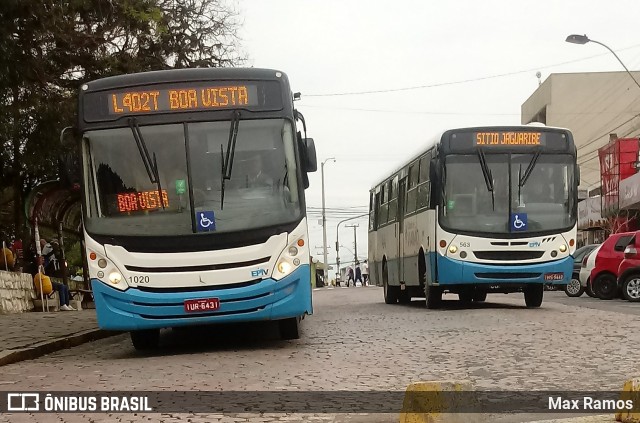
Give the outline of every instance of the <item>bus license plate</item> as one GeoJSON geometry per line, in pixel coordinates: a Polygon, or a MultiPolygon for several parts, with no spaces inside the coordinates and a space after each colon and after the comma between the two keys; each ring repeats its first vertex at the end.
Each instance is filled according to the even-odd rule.
{"type": "Polygon", "coordinates": [[[546,273],[544,276],[544,280],[547,281],[562,281],[564,278],[564,273],[560,272],[556,272],[558,273],[546,273]]]}
{"type": "Polygon", "coordinates": [[[184,306],[185,312],[189,313],[196,312],[201,312],[214,311],[220,308],[220,302],[218,298],[209,298],[211,299],[206,299],[184,300],[184,306]]]}

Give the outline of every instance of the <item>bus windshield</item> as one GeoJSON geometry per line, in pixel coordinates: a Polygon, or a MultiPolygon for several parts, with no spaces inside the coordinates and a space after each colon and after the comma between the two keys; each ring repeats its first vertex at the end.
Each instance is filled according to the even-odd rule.
{"type": "Polygon", "coordinates": [[[224,183],[224,203],[221,208],[223,184],[223,164],[228,146],[230,121],[140,126],[140,132],[149,157],[157,168],[158,181],[151,180],[131,128],[97,130],[85,133],[83,144],[87,169],[86,182],[88,198],[86,227],[88,232],[106,235],[190,235],[196,232],[216,233],[246,230],[292,222],[300,218],[301,212],[292,123],[284,119],[240,120],[230,176],[224,183]]]}
{"type": "Polygon", "coordinates": [[[563,154],[550,155],[540,154],[534,161],[535,153],[529,154],[485,154],[486,169],[484,173],[478,155],[450,155],[445,158],[445,165],[443,195],[443,204],[440,210],[440,220],[442,227],[453,232],[464,232],[502,234],[517,232],[531,233],[557,231],[573,227],[576,221],[573,200],[575,196],[574,169],[571,156],[563,154]],[[517,214],[521,217],[526,217],[527,225],[516,230],[510,227],[511,214],[517,214]],[[488,189],[483,173],[491,174],[493,191],[488,189]],[[523,175],[530,165],[530,174],[523,185],[523,175]]]}

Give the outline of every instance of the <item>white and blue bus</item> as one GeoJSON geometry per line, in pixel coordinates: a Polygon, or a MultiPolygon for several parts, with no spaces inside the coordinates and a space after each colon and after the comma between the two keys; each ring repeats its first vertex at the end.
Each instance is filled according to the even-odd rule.
{"type": "Polygon", "coordinates": [[[576,161],[576,148],[570,130],[533,124],[525,126],[461,128],[446,131],[417,155],[382,180],[370,190],[370,212],[368,246],[370,276],[376,285],[384,287],[384,297],[387,304],[410,302],[412,297],[426,297],[427,308],[437,308],[441,303],[443,293],[455,293],[462,302],[485,301],[487,293],[523,292],[527,307],[540,307],[545,284],[567,284],[571,279],[577,227],[577,187],[579,183],[579,171],[576,161]]]}
{"type": "Polygon", "coordinates": [[[81,137],[83,177],[83,217],[86,254],[100,328],[128,331],[137,350],[157,347],[161,328],[229,322],[278,321],[283,339],[298,338],[300,320],[312,310],[308,236],[304,193],[309,184],[307,173],[317,170],[314,141],[307,137],[303,117],[294,107],[294,98],[285,73],[266,69],[182,69],[123,75],[92,81],[82,86],[79,95],[79,133],[81,137]],[[297,130],[296,122],[302,122],[305,136],[297,130]]]}

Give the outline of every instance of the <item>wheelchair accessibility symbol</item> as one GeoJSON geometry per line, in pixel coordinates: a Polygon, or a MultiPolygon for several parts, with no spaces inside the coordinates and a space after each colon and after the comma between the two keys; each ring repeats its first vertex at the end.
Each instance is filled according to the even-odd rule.
{"type": "Polygon", "coordinates": [[[200,211],[196,213],[197,228],[198,232],[209,231],[213,231],[216,229],[215,220],[215,215],[213,211],[200,211]]]}
{"type": "Polygon", "coordinates": [[[525,213],[521,213],[513,214],[512,212],[511,217],[511,229],[514,231],[523,231],[527,230],[527,214],[525,213]]]}

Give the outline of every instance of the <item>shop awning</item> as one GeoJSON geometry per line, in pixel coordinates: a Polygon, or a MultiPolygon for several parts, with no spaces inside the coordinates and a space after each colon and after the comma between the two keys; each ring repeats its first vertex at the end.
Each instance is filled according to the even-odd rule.
{"type": "Polygon", "coordinates": [[[59,224],[62,223],[63,231],[71,232],[80,235],[82,231],[81,194],[79,187],[69,188],[65,187],[58,181],[48,181],[32,189],[25,202],[25,215],[29,223],[33,224],[35,218],[38,217],[38,224],[42,226],[47,226],[53,229],[57,229],[59,224]]]}
{"type": "Polygon", "coordinates": [[[633,209],[640,208],[640,173],[637,173],[620,181],[619,186],[619,205],[620,209],[633,209]]]}

